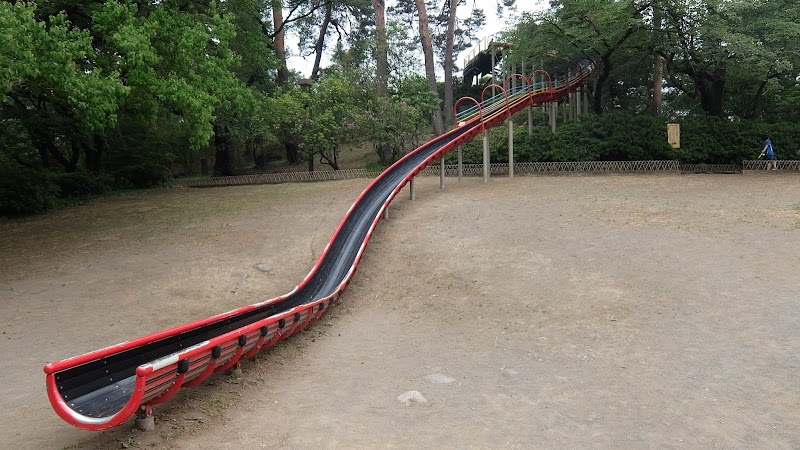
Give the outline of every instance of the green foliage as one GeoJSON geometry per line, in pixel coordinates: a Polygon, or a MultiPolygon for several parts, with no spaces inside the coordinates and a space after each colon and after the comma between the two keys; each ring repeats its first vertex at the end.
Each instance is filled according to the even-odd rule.
{"type": "MultiPolygon", "coordinates": [[[[519,161],[592,161],[666,159],[671,157],[666,141],[666,127],[663,120],[640,114],[614,112],[602,115],[588,115],[579,122],[571,122],[558,126],[556,135],[552,133],[548,127],[535,127],[532,135],[527,137],[527,127],[519,127],[521,145],[515,147],[519,155],[519,161]]],[[[507,154],[507,141],[501,145],[501,154],[507,154]]]]}
{"type": "Polygon", "coordinates": [[[104,174],[94,174],[82,170],[70,173],[53,174],[52,178],[58,188],[58,198],[64,198],[85,196],[101,194],[109,190],[113,182],[113,178],[104,174]]]}
{"type": "Polygon", "coordinates": [[[367,110],[359,118],[359,127],[364,138],[371,142],[379,158],[380,163],[385,166],[392,164],[409,151],[418,146],[430,135],[430,118],[439,104],[439,97],[430,91],[426,79],[417,75],[396,80],[395,84],[396,92],[390,97],[375,97],[370,99],[367,110]]]}
{"type": "Polygon", "coordinates": [[[366,93],[359,85],[357,74],[344,70],[329,71],[313,87],[309,97],[305,122],[302,127],[302,132],[299,136],[299,146],[305,155],[306,159],[311,159],[318,155],[322,161],[338,170],[338,157],[341,145],[350,142],[357,142],[358,138],[355,134],[359,113],[366,98],[366,93]]]}
{"type": "Polygon", "coordinates": [[[796,149],[800,149],[800,130],[795,124],[783,122],[772,123],[761,121],[730,120],[701,115],[687,117],[677,121],[681,126],[681,148],[675,151],[675,157],[685,163],[728,163],[737,164],[744,160],[756,158],[760,152],[763,134],[772,136],[778,159],[797,159],[796,149]]]}
{"type": "MultiPolygon", "coordinates": [[[[0,45],[4,50],[0,54],[0,143],[0,160],[56,173],[88,171],[96,174],[104,170],[115,175],[118,185],[148,186],[163,180],[169,164],[179,159],[184,164],[194,162],[198,152],[207,147],[216,123],[223,123],[223,129],[236,131],[243,116],[251,116],[256,107],[253,95],[233,72],[240,59],[229,46],[236,36],[234,24],[217,10],[215,2],[193,4],[188,8],[176,2],[96,2],[77,0],[62,12],[60,3],[46,3],[0,2],[0,45]],[[120,176],[132,176],[130,180],[120,180],[120,176]]],[[[78,175],[58,175],[54,181],[62,185],[62,195],[93,193],[102,188],[94,184],[98,176],[78,175]]],[[[246,45],[237,40],[241,54],[246,45]]],[[[36,205],[50,205],[40,201],[36,205]]]]}
{"type": "Polygon", "coordinates": [[[5,50],[0,56],[0,104],[12,101],[25,104],[28,98],[47,98],[51,102],[60,104],[73,110],[76,119],[89,130],[99,130],[111,125],[116,121],[119,101],[128,89],[120,82],[118,72],[99,70],[85,64],[95,56],[90,33],[71,26],[64,12],[50,17],[48,23],[35,19],[35,5],[23,3],[11,4],[3,1],[0,5],[0,29],[4,30],[0,38],[0,45],[5,50]]]}
{"type": "Polygon", "coordinates": [[[51,207],[55,204],[58,191],[58,187],[52,178],[45,172],[21,166],[3,165],[0,168],[0,214],[36,213],[44,211],[51,207]]]}
{"type": "MultiPolygon", "coordinates": [[[[643,114],[619,112],[613,112],[602,115],[589,115],[576,122],[559,125],[554,135],[549,127],[541,126],[534,127],[534,133],[529,136],[526,127],[521,122],[515,130],[515,158],[517,162],[556,161],[585,161],[652,160],[676,159],[684,163],[706,163],[739,164],[744,160],[753,159],[759,155],[761,136],[766,134],[771,136],[779,159],[797,159],[800,155],[800,128],[791,122],[733,121],[705,115],[688,116],[672,121],[681,124],[681,148],[671,149],[666,143],[666,120],[643,114]]],[[[493,162],[508,162],[507,127],[498,127],[491,131],[491,158],[493,162]]],[[[482,141],[476,140],[464,146],[464,163],[482,163],[482,141]]],[[[454,161],[456,156],[450,155],[449,160],[454,161]]]]}
{"type": "Polygon", "coordinates": [[[172,178],[169,169],[162,165],[150,163],[143,163],[141,164],[133,165],[120,168],[114,174],[115,186],[122,189],[139,188],[139,189],[152,187],[160,184],[172,178]]]}

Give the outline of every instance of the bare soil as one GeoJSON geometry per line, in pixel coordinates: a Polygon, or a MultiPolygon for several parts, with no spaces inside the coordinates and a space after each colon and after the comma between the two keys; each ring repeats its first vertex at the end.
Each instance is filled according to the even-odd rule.
{"type": "Polygon", "coordinates": [[[399,195],[374,234],[343,303],[314,327],[245,363],[241,378],[218,375],[199,387],[186,389],[156,411],[156,432],[133,431],[132,422],[105,432],[79,431],[60,420],[50,408],[44,388],[44,364],[288,292],[307,274],[337,225],[368,180],[221,188],[160,190],[119,197],[24,220],[0,221],[0,448],[172,448],[413,447],[800,448],[800,418],[800,176],[699,175],[494,178],[487,186],[480,179],[450,180],[441,192],[435,176],[418,179],[416,201],[399,195]],[[396,398],[411,389],[420,392],[428,402],[405,405],[396,398]],[[455,381],[436,385],[423,377],[442,373],[455,381]],[[265,274],[254,267],[261,262],[272,267],[265,274]]]}

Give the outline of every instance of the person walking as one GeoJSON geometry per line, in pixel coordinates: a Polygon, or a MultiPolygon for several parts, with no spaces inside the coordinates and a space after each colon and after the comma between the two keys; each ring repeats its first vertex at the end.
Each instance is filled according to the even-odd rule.
{"type": "Polygon", "coordinates": [[[767,134],[763,136],[762,148],[761,153],[759,157],[765,157],[768,161],[766,170],[770,170],[777,171],[777,161],[771,140],[767,134]]]}

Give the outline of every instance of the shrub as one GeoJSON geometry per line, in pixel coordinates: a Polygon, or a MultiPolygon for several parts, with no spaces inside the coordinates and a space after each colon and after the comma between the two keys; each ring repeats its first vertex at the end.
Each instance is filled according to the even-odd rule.
{"type": "MultiPolygon", "coordinates": [[[[673,120],[681,125],[681,148],[671,149],[667,144],[666,127],[668,120],[638,113],[622,112],[610,112],[599,116],[592,114],[582,117],[580,122],[559,123],[556,134],[552,133],[543,116],[535,118],[538,124],[530,135],[523,121],[519,123],[515,133],[515,162],[565,161],[659,160],[676,159],[684,163],[739,163],[743,160],[756,158],[760,149],[761,136],[767,133],[771,136],[779,159],[800,159],[800,127],[792,123],[768,123],[760,121],[747,121],[696,115],[673,120]]],[[[493,162],[507,162],[508,147],[506,126],[494,128],[491,135],[491,157],[493,162]]],[[[464,163],[482,163],[482,140],[478,138],[464,146],[464,163]]],[[[448,156],[448,161],[455,162],[455,155],[448,156]]]]}
{"type": "Polygon", "coordinates": [[[43,212],[54,205],[58,191],[58,187],[50,175],[46,172],[15,165],[0,166],[0,214],[32,213],[43,212]]]}
{"type": "Polygon", "coordinates": [[[76,171],[78,172],[57,174],[52,177],[59,188],[59,198],[65,198],[79,196],[94,195],[101,194],[108,190],[113,181],[111,176],[103,174],[95,174],[83,171],[76,171]]]}
{"type": "Polygon", "coordinates": [[[116,187],[121,188],[146,188],[154,186],[171,179],[171,174],[168,168],[159,164],[153,164],[143,163],[124,167],[118,170],[114,174],[114,178],[116,187]]]}

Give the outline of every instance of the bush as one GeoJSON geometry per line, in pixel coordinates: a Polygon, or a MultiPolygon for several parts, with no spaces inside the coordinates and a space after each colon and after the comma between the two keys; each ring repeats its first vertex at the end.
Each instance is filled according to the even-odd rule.
{"type": "Polygon", "coordinates": [[[32,213],[43,212],[54,205],[58,191],[58,187],[50,175],[46,172],[15,165],[0,167],[0,214],[32,213]]]}
{"type": "Polygon", "coordinates": [[[690,163],[741,163],[742,160],[753,159],[759,155],[763,135],[771,135],[779,159],[797,159],[796,149],[800,148],[800,129],[797,125],[788,123],[771,123],[760,121],[731,120],[704,116],[693,116],[681,120],[681,148],[675,151],[680,161],[690,163]]]}
{"type": "Polygon", "coordinates": [[[59,197],[63,198],[102,194],[108,190],[113,181],[112,176],[101,174],[95,174],[83,171],[76,171],[78,172],[57,174],[52,177],[59,188],[59,197]]]}
{"type": "Polygon", "coordinates": [[[133,165],[124,167],[116,171],[114,175],[115,186],[122,189],[129,188],[148,188],[154,186],[171,179],[171,173],[169,169],[163,165],[143,163],[144,164],[133,165]]]}
{"type": "Polygon", "coordinates": [[[520,160],[541,161],[580,161],[645,160],[669,158],[669,148],[666,142],[666,129],[663,121],[647,115],[615,112],[611,112],[600,116],[590,115],[582,117],[580,122],[571,122],[560,125],[554,135],[548,127],[537,127],[531,136],[527,136],[527,129],[523,127],[523,144],[520,149],[520,160]]]}
{"type": "MultiPolygon", "coordinates": [[[[673,120],[681,125],[681,148],[673,149],[668,146],[666,132],[667,119],[653,117],[645,114],[624,112],[611,112],[598,116],[592,114],[582,117],[580,122],[571,122],[559,125],[554,135],[551,131],[544,116],[535,118],[537,125],[530,136],[525,121],[519,121],[515,134],[515,162],[565,161],[663,160],[676,159],[683,163],[739,163],[743,160],[757,158],[760,148],[761,136],[767,133],[771,136],[779,159],[800,159],[800,127],[792,123],[768,123],[760,121],[731,120],[700,115],[685,117],[673,120]]],[[[491,157],[493,162],[508,162],[507,128],[502,126],[493,129],[491,136],[491,157]]],[[[482,141],[478,138],[464,146],[464,163],[482,163],[482,141]]],[[[455,162],[455,155],[450,155],[448,161],[455,162]]]]}

